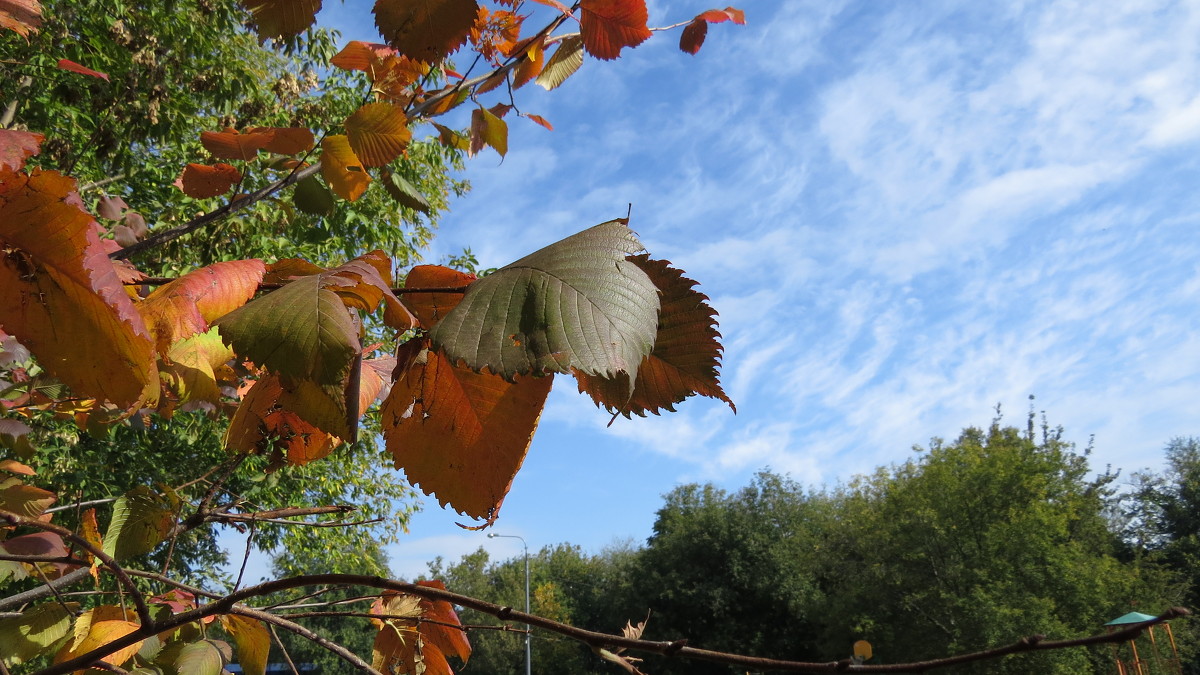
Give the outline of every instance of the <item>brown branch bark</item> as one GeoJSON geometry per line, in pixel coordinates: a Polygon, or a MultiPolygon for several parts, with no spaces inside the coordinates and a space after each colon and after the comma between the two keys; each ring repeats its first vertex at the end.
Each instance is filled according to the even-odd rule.
{"type": "Polygon", "coordinates": [[[309,585],[336,584],[360,586],[397,591],[433,600],[441,600],[487,613],[502,619],[527,624],[571,638],[597,649],[620,648],[632,651],[716,662],[755,670],[810,673],[880,673],[923,672],[965,663],[989,660],[1016,653],[1059,649],[1124,641],[1136,636],[1147,627],[1190,614],[1187,609],[1176,607],[1155,618],[1112,633],[1067,640],[1049,641],[1040,636],[1030,636],[1008,646],[933,660],[904,664],[874,665],[854,665],[847,660],[831,662],[805,662],[763,658],[688,647],[685,640],[662,642],[637,639],[586,630],[445,590],[363,575],[319,574],[267,582],[232,593],[208,605],[169,617],[73,659],[38,671],[35,675],[59,675],[85,667],[96,660],[154,634],[211,616],[233,612],[238,603],[275,592],[309,585]]]}
{"type": "Polygon", "coordinates": [[[296,634],[334,653],[361,671],[375,675],[382,675],[369,664],[343,646],[333,642],[300,625],[285,618],[263,611],[242,606],[234,607],[230,613],[245,616],[278,626],[296,634]]]}

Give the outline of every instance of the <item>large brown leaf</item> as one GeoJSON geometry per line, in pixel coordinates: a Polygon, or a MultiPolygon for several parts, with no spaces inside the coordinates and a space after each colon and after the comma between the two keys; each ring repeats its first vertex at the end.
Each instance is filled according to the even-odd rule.
{"type": "Polygon", "coordinates": [[[445,292],[414,292],[405,294],[405,303],[417,317],[422,328],[428,330],[440,320],[461,301],[466,287],[477,279],[476,275],[463,272],[442,266],[430,265],[421,265],[412,268],[405,281],[405,289],[446,289],[463,288],[464,290],[445,292]]]}
{"type": "Polygon", "coordinates": [[[635,47],[650,37],[652,33],[647,26],[648,15],[645,0],[582,0],[580,7],[581,12],[580,23],[584,46],[589,53],[598,58],[606,60],[617,59],[623,47],[635,47]]]}
{"type": "Polygon", "coordinates": [[[628,258],[648,274],[662,293],[662,307],[654,350],[642,361],[630,396],[628,375],[620,372],[615,378],[602,378],[575,371],[580,391],[588,393],[597,404],[605,407],[611,412],[629,417],[631,413],[644,417],[647,411],[657,414],[663,409],[674,411],[675,404],[694,394],[720,399],[736,409],[719,384],[718,373],[722,349],[716,327],[715,310],[707,304],[708,298],[694,289],[696,282],[683,276],[682,271],[672,268],[667,261],[649,259],[647,255],[641,254],[628,258]]]}
{"type": "Polygon", "coordinates": [[[10,29],[27,38],[30,32],[36,31],[41,24],[41,14],[42,10],[39,0],[0,0],[0,29],[10,29]]]}
{"type": "Polygon", "coordinates": [[[551,377],[523,377],[511,382],[485,371],[479,373],[453,365],[439,353],[423,348],[405,371],[400,373],[381,411],[382,425],[388,451],[392,454],[397,468],[403,469],[411,482],[459,512],[478,519],[493,519],[524,459],[551,386],[551,377]]]}
{"type": "Polygon", "coordinates": [[[465,42],[475,22],[478,12],[477,0],[377,0],[373,11],[376,18],[376,24],[385,40],[401,54],[428,63],[436,63],[448,56],[465,42]]]}
{"type": "Polygon", "coordinates": [[[320,9],[322,4],[321,0],[241,0],[240,4],[251,12],[255,29],[261,41],[272,38],[289,38],[304,32],[314,23],[316,14],[320,9]]]}
{"type": "Polygon", "coordinates": [[[143,321],[124,288],[99,236],[101,229],[83,207],[71,179],[54,172],[36,170],[31,174],[0,171],[0,325],[30,349],[44,368],[82,396],[104,399],[126,408],[158,398],[158,379],[153,346],[143,321]]]}

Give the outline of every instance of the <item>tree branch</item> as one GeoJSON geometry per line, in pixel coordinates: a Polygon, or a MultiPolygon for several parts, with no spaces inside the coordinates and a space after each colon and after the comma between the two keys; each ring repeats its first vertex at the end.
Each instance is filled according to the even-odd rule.
{"type": "Polygon", "coordinates": [[[241,615],[279,626],[304,638],[334,653],[361,671],[375,675],[383,675],[369,664],[343,646],[333,642],[298,624],[279,616],[263,611],[242,606],[237,606],[229,613],[241,615]]]}

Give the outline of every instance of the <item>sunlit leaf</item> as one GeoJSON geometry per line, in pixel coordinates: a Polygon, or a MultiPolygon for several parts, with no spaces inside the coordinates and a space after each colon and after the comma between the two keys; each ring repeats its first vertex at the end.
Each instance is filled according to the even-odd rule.
{"type": "Polygon", "coordinates": [[[271,139],[272,134],[263,132],[252,132],[242,133],[234,129],[228,128],[221,132],[206,131],[201,133],[200,139],[203,146],[214,158],[223,159],[250,160],[254,159],[259,151],[264,148],[271,139]]]}
{"type": "Polygon", "coordinates": [[[45,652],[69,633],[72,617],[66,606],[59,602],[49,602],[26,609],[19,616],[0,618],[0,658],[13,665],[19,665],[45,652]]]}
{"type": "Polygon", "coordinates": [[[320,9],[322,4],[321,0],[240,0],[240,4],[252,13],[254,28],[261,41],[273,38],[288,38],[298,35],[306,30],[314,23],[316,14],[320,9]]]}
{"type": "Polygon", "coordinates": [[[539,75],[547,62],[547,58],[542,40],[540,39],[527,48],[521,61],[513,71],[512,86],[514,90],[519,89],[539,75]]]}
{"type": "Polygon", "coordinates": [[[438,140],[443,146],[463,151],[468,151],[470,147],[470,143],[469,139],[455,131],[447,127],[434,122],[433,125],[439,133],[438,140]]]}
{"type": "Polygon", "coordinates": [[[522,115],[525,117],[548,130],[553,131],[553,126],[544,118],[538,115],[532,114],[528,114],[522,115]]]}
{"type": "Polygon", "coordinates": [[[412,268],[406,278],[405,288],[437,289],[460,288],[464,290],[445,292],[423,292],[406,294],[405,303],[415,314],[423,328],[429,330],[450,312],[463,298],[465,287],[477,280],[476,275],[463,272],[448,267],[432,265],[420,265],[412,268]]]}
{"type": "Polygon", "coordinates": [[[395,50],[383,44],[352,40],[336,55],[330,61],[331,65],[346,70],[355,70],[370,72],[378,62],[388,55],[395,54],[395,50]]]}
{"type": "Polygon", "coordinates": [[[397,467],[403,469],[410,482],[436,497],[440,503],[474,518],[490,518],[495,514],[525,456],[551,384],[551,377],[527,377],[511,382],[486,372],[479,373],[453,365],[439,353],[425,350],[414,364],[398,377],[381,411],[381,422],[388,449],[397,467]]]}
{"type": "Polygon", "coordinates": [[[42,134],[6,129],[0,129],[0,171],[8,170],[17,171],[23,167],[27,158],[37,154],[40,149],[40,145],[44,138],[42,134]]]}
{"type": "Polygon", "coordinates": [[[269,152],[282,155],[294,155],[306,152],[314,148],[315,139],[310,129],[299,127],[256,127],[248,130],[248,133],[264,134],[268,135],[268,139],[262,148],[269,152]]]}
{"type": "Polygon", "coordinates": [[[580,391],[588,393],[597,404],[628,417],[632,413],[643,417],[648,411],[657,414],[663,409],[674,411],[674,405],[695,393],[721,400],[736,409],[719,384],[718,373],[722,348],[716,328],[715,311],[707,302],[708,298],[694,289],[696,282],[683,276],[682,271],[672,268],[666,261],[652,260],[643,254],[629,258],[647,273],[662,292],[662,306],[659,325],[653,351],[643,361],[639,368],[631,396],[628,375],[624,374],[608,379],[577,373],[580,391]]]}
{"type": "Polygon", "coordinates": [[[322,174],[328,184],[337,195],[349,201],[355,201],[364,193],[371,180],[370,175],[365,171],[363,163],[355,154],[346,135],[332,135],[322,140],[322,174]]]}
{"type": "Polygon", "coordinates": [[[181,340],[172,345],[166,354],[168,363],[163,366],[161,374],[166,387],[173,391],[181,403],[192,401],[220,402],[222,395],[218,384],[217,369],[234,358],[234,353],[221,340],[215,328],[207,332],[181,340]]]}
{"type": "Polygon", "coordinates": [[[164,352],[177,341],[208,330],[211,321],[240,307],[253,298],[265,271],[265,266],[261,260],[250,259],[216,263],[193,271],[158,288],[137,306],[147,326],[156,339],[159,351],[164,352]]]}
{"type": "Polygon", "coordinates": [[[164,541],[173,528],[175,519],[175,511],[167,499],[145,486],[138,486],[123,495],[116,500],[108,530],[105,535],[104,552],[118,560],[149,552],[164,541]]]}
{"type": "Polygon", "coordinates": [[[580,26],[584,45],[589,54],[601,59],[608,60],[618,58],[623,47],[636,47],[652,35],[647,25],[648,16],[645,0],[582,0],[580,6],[580,26]]]}
{"type": "Polygon", "coordinates": [[[685,52],[693,54],[698,52],[705,40],[709,23],[721,23],[727,21],[731,21],[740,25],[745,23],[744,13],[740,10],[728,6],[725,10],[708,10],[696,16],[682,31],[680,42],[680,49],[685,52]]]}
{"type": "Polygon", "coordinates": [[[536,83],[548,90],[553,90],[559,86],[580,68],[583,62],[584,45],[582,35],[572,35],[564,38],[536,78],[536,83]]]}
{"type": "Polygon", "coordinates": [[[363,105],[345,121],[348,141],[355,154],[366,167],[381,166],[387,164],[401,155],[411,138],[411,133],[407,125],[407,117],[402,109],[389,103],[380,102],[363,105]]]}
{"type": "Polygon", "coordinates": [[[174,664],[179,675],[221,675],[226,661],[221,649],[211,640],[202,640],[182,647],[174,664]]]}
{"type": "MultiPolygon", "coordinates": [[[[423,611],[422,618],[427,621],[421,624],[421,632],[427,642],[436,646],[447,655],[456,657],[466,662],[471,654],[471,647],[465,631],[461,629],[462,624],[452,604],[446,601],[421,598],[420,605],[423,611]]],[[[443,590],[447,589],[441,580],[417,581],[417,585],[443,590]]]]}
{"type": "Polygon", "coordinates": [[[241,173],[234,167],[228,164],[220,163],[213,165],[205,165],[189,163],[175,184],[188,196],[199,199],[215,197],[227,192],[241,180],[241,173]]]}
{"type": "Polygon", "coordinates": [[[39,516],[56,501],[57,497],[54,492],[19,482],[15,482],[0,489],[0,509],[8,511],[32,518],[39,516]]]}
{"type": "Polygon", "coordinates": [[[237,658],[243,673],[250,675],[265,675],[271,642],[270,633],[260,620],[232,614],[220,616],[221,625],[233,639],[237,649],[237,658]]]}
{"type": "Polygon", "coordinates": [[[15,31],[20,35],[27,38],[30,32],[36,31],[41,24],[41,17],[42,9],[39,0],[0,0],[0,29],[6,29],[15,31]]]}
{"type": "Polygon", "coordinates": [[[0,171],[0,289],[0,324],[38,357],[40,365],[80,395],[105,399],[123,407],[157,398],[158,379],[151,339],[99,237],[101,229],[82,206],[72,180],[54,172],[35,171],[29,175],[0,171]]]}
{"type": "Polygon", "coordinates": [[[521,374],[578,371],[610,378],[622,371],[635,378],[639,363],[652,350],[657,329],[659,304],[658,289],[644,271],[625,257],[643,250],[641,244],[622,220],[614,220],[589,229],[544,248],[473,283],[462,300],[430,333],[433,340],[452,360],[476,369],[486,367],[505,377],[521,374]]]}
{"type": "Polygon", "coordinates": [[[429,63],[439,62],[465,42],[478,14],[478,3],[474,0],[423,0],[416,2],[409,0],[377,0],[373,10],[380,33],[400,54],[429,63]]]}
{"type": "MultiPolygon", "coordinates": [[[[76,640],[63,646],[55,656],[54,662],[59,663],[70,660],[116,640],[136,631],[139,626],[135,621],[120,619],[109,619],[101,620],[93,619],[86,624],[87,632],[81,638],[79,630],[80,621],[76,627],[76,640]]],[[[122,665],[134,656],[141,647],[142,641],[138,641],[101,658],[101,662],[117,666],[122,665]]]]}
{"type": "Polygon", "coordinates": [[[492,111],[481,106],[473,111],[471,123],[471,142],[469,152],[471,156],[475,155],[486,145],[492,147],[502,157],[506,155],[508,133],[507,124],[492,111]]]}

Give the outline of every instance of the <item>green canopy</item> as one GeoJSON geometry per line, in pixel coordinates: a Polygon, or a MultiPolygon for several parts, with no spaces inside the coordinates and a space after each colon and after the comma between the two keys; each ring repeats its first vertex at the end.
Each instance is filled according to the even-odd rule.
{"type": "Polygon", "coordinates": [[[1137,612],[1131,612],[1108,622],[1104,625],[1109,626],[1118,625],[1139,623],[1151,620],[1157,617],[1137,612]]]}

